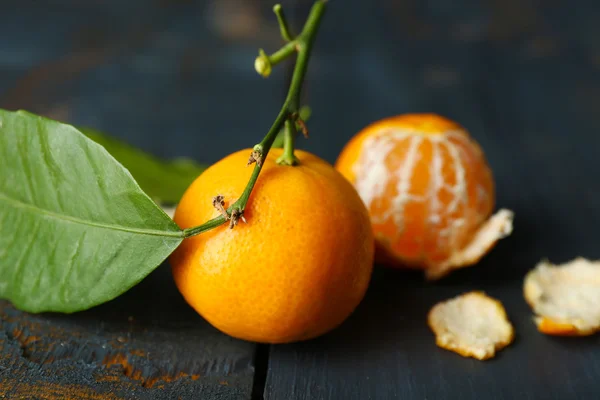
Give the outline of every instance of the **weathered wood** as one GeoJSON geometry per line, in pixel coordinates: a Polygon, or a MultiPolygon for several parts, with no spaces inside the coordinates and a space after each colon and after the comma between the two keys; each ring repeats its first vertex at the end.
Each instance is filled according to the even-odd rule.
{"type": "MultiPolygon", "coordinates": [[[[339,329],[315,341],[272,348],[265,395],[266,399],[438,399],[449,398],[472,399],[533,399],[596,398],[600,390],[596,377],[600,370],[599,338],[595,337],[576,339],[559,339],[546,337],[538,333],[531,320],[530,310],[524,303],[518,283],[493,283],[463,275],[452,282],[432,286],[422,284],[417,277],[391,271],[378,270],[368,296],[356,313],[339,329]],[[462,358],[454,353],[436,347],[433,335],[426,325],[426,313],[437,302],[472,289],[483,289],[503,302],[517,333],[516,342],[492,360],[485,362],[462,358]]],[[[488,262],[478,268],[494,267],[488,262]]]]}
{"type": "Polygon", "coordinates": [[[538,334],[522,294],[523,275],[543,257],[559,263],[580,255],[600,259],[597,230],[600,223],[600,169],[596,155],[600,140],[600,69],[597,62],[600,51],[589,35],[600,33],[596,20],[600,15],[600,4],[588,2],[577,7],[565,1],[529,3],[517,1],[455,2],[414,2],[362,2],[349,7],[331,7],[320,37],[322,51],[315,57],[309,103],[317,110],[310,126],[314,133],[309,144],[333,162],[344,142],[365,124],[383,116],[414,111],[438,112],[463,123],[484,148],[496,176],[498,206],[513,209],[516,214],[514,235],[502,241],[478,266],[458,272],[436,284],[425,284],[419,275],[377,268],[366,299],[353,316],[336,331],[311,342],[271,347],[265,399],[428,399],[599,398],[600,384],[595,377],[600,373],[600,337],[555,339],[538,334]],[[473,289],[482,289],[502,300],[517,331],[516,342],[488,363],[467,359],[437,347],[426,322],[426,313],[436,302],[473,289]],[[347,28],[361,18],[364,22],[354,31],[347,28]],[[345,38],[334,43],[332,37],[343,32],[345,38]]]}
{"type": "MultiPolygon", "coordinates": [[[[254,36],[264,46],[276,46],[278,34],[275,19],[263,25],[261,18],[272,11],[258,4],[191,2],[173,0],[160,2],[122,1],[83,2],[68,0],[45,2],[7,0],[0,5],[3,22],[0,27],[0,108],[24,109],[78,125],[86,125],[107,131],[159,156],[186,156],[207,162],[215,161],[234,149],[259,141],[270,125],[281,100],[280,90],[283,73],[266,81],[253,72],[252,62],[258,46],[255,42],[245,42],[243,37],[254,36]],[[225,139],[224,132],[231,133],[231,139],[225,139]]],[[[138,286],[114,301],[88,311],[71,315],[32,315],[19,312],[6,302],[0,302],[0,398],[40,398],[209,399],[250,398],[253,382],[255,344],[235,340],[216,331],[186,305],[173,284],[166,264],[138,286]]]]}
{"type": "MultiPolygon", "coordinates": [[[[368,296],[353,316],[335,332],[307,343],[271,347],[265,395],[266,399],[510,398],[599,398],[600,352],[598,338],[560,339],[545,337],[536,331],[521,293],[522,275],[543,256],[560,263],[578,255],[600,258],[595,232],[600,224],[598,168],[594,153],[600,144],[600,90],[599,3],[557,0],[536,3],[511,0],[433,2],[380,0],[330,3],[309,68],[305,96],[314,112],[309,122],[311,137],[297,144],[333,162],[346,140],[365,124],[391,114],[415,111],[435,111],[462,122],[483,146],[497,178],[498,205],[516,210],[515,233],[501,242],[479,266],[459,272],[435,285],[424,284],[418,275],[377,268],[368,296]],[[477,362],[437,348],[425,322],[426,311],[436,302],[470,289],[483,289],[503,301],[517,330],[517,341],[488,363],[477,362]]],[[[0,108],[23,108],[69,122],[107,131],[161,157],[186,156],[211,163],[234,150],[252,145],[267,131],[280,105],[286,74],[278,68],[268,80],[257,77],[251,66],[258,47],[273,49],[281,43],[269,1],[144,1],[8,0],[0,3],[0,108]]],[[[107,304],[76,315],[28,315],[0,301],[0,398],[248,399],[251,395],[254,369],[266,367],[266,355],[253,362],[255,345],[231,339],[210,327],[182,301],[164,265],[130,292],[107,304]]],[[[311,1],[303,0],[288,15],[301,22],[311,1]]],[[[259,372],[253,394],[259,398],[262,378],[259,372]]],[[[295,2],[283,1],[286,11],[295,2]]]]}
{"type": "Polygon", "coordinates": [[[224,398],[249,399],[252,387],[254,344],[236,340],[222,334],[210,326],[188,306],[174,286],[168,265],[163,265],[139,285],[115,300],[87,311],[71,315],[51,314],[32,315],[18,311],[6,302],[0,300],[0,397],[60,399],[66,398],[165,399],[215,399],[224,398]]]}

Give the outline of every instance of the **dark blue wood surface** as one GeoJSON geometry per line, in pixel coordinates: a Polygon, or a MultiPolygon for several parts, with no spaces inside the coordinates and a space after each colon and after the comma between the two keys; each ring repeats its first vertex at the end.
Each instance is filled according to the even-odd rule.
{"type": "MultiPolygon", "coordinates": [[[[377,268],[367,297],[353,316],[336,331],[307,343],[265,347],[234,340],[214,330],[185,305],[174,287],[166,265],[125,296],[91,311],[70,316],[29,316],[0,302],[0,383],[0,397],[17,398],[28,387],[39,387],[60,398],[60,390],[77,390],[82,398],[94,398],[95,392],[117,398],[192,398],[345,399],[555,399],[600,397],[600,338],[560,339],[539,335],[521,293],[523,275],[543,257],[559,263],[578,256],[600,259],[600,168],[597,157],[600,141],[600,8],[598,1],[441,0],[331,1],[310,63],[304,98],[313,110],[310,140],[299,139],[299,145],[333,162],[345,142],[367,123],[386,116],[408,112],[436,112],[463,123],[484,148],[496,177],[498,205],[516,211],[514,235],[502,241],[477,267],[459,271],[438,284],[425,284],[419,275],[377,268]],[[483,289],[502,300],[517,330],[517,341],[488,363],[469,360],[436,347],[425,320],[428,309],[438,301],[472,289],[483,289]],[[127,353],[126,363],[115,355],[127,353]]],[[[245,0],[191,1],[148,1],[4,0],[0,2],[0,108],[22,108],[68,122],[99,128],[161,157],[189,156],[207,164],[259,141],[273,122],[286,90],[286,66],[278,67],[268,80],[256,75],[252,63],[259,47],[274,51],[281,43],[270,2],[245,0]]],[[[311,1],[282,1],[292,20],[302,21],[311,1]]]]}

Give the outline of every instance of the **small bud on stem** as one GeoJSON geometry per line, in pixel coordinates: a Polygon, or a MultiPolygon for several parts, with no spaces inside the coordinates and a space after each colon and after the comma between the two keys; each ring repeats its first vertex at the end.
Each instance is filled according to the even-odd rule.
{"type": "Polygon", "coordinates": [[[261,76],[266,77],[270,76],[272,69],[272,65],[268,55],[264,51],[263,49],[259,49],[259,56],[255,60],[255,69],[261,76]]]}
{"type": "Polygon", "coordinates": [[[255,62],[255,69],[262,77],[269,77],[273,67],[293,54],[297,54],[296,62],[287,96],[281,109],[274,122],[266,135],[260,143],[254,147],[247,164],[257,163],[241,196],[225,210],[223,197],[216,196],[212,204],[219,210],[221,215],[198,226],[184,229],[184,236],[187,238],[217,227],[230,220],[230,228],[236,227],[239,218],[245,221],[243,213],[262,168],[263,163],[277,136],[286,124],[284,142],[285,164],[294,165],[297,161],[294,155],[294,135],[298,127],[306,136],[308,131],[304,122],[298,115],[302,110],[299,106],[300,95],[312,47],[320,22],[325,11],[327,0],[316,0],[300,34],[294,37],[290,31],[280,6],[276,4],[274,11],[278,19],[283,37],[287,42],[284,46],[269,56],[261,48],[255,62]],[[292,119],[293,114],[297,116],[292,119]],[[225,216],[229,213],[229,217],[225,216]]]}

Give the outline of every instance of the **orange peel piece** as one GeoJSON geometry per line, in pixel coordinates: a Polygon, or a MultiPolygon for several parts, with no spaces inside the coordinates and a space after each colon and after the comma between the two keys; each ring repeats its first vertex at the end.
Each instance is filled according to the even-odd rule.
{"type": "Polygon", "coordinates": [[[470,243],[460,250],[453,253],[448,259],[441,263],[430,267],[426,271],[426,278],[429,280],[437,280],[443,277],[453,270],[473,265],[480,261],[482,257],[489,253],[496,243],[500,240],[512,234],[513,228],[514,212],[507,209],[500,209],[485,222],[475,233],[470,243]]]}
{"type": "Polygon", "coordinates": [[[540,261],[533,270],[529,271],[525,278],[523,290],[525,299],[536,315],[534,320],[539,331],[545,334],[559,336],[587,336],[600,331],[600,261],[591,261],[582,257],[577,257],[563,264],[555,265],[546,260],[540,261]]]}
{"type": "Polygon", "coordinates": [[[428,315],[428,325],[435,335],[437,346],[454,352],[464,357],[470,357],[480,360],[486,360],[494,357],[496,352],[504,348],[512,343],[515,335],[513,326],[507,316],[505,309],[500,301],[488,296],[484,291],[471,291],[439,303],[432,307],[428,315]]]}

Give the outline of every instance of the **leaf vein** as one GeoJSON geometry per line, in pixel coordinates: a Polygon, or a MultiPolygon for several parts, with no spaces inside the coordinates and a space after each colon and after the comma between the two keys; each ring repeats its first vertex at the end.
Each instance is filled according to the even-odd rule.
{"type": "Polygon", "coordinates": [[[76,224],[90,226],[110,230],[121,231],[136,234],[167,237],[184,238],[184,234],[182,230],[174,231],[168,231],[152,229],[136,228],[129,227],[84,220],[83,219],[71,216],[58,214],[54,212],[10,198],[3,193],[0,192],[0,202],[4,202],[15,207],[20,208],[35,213],[59,220],[76,224]]]}
{"type": "MultiPolygon", "coordinates": [[[[60,169],[57,165],[52,156],[52,150],[48,140],[49,139],[47,135],[37,134],[40,148],[44,161],[46,167],[44,171],[47,180],[51,181],[52,185],[56,187],[56,180],[57,176],[61,174],[60,169]]],[[[60,211],[63,211],[64,209],[61,196],[58,190],[52,191],[54,195],[54,202],[57,206],[60,211]]],[[[38,129],[42,129],[39,126],[38,129]]]]}
{"type": "MultiPolygon", "coordinates": [[[[26,159],[27,144],[23,144],[17,137],[17,145],[16,158],[20,164],[24,177],[26,192],[27,190],[27,199],[32,202],[34,198],[33,193],[33,184],[30,172],[26,162],[27,158],[26,159]]],[[[28,138],[22,138],[25,140],[28,138]]]]}
{"type": "Polygon", "coordinates": [[[62,298],[65,303],[69,301],[68,296],[68,287],[69,289],[68,283],[71,275],[75,266],[77,258],[79,257],[79,251],[81,246],[85,239],[86,235],[86,231],[83,231],[82,235],[81,235],[75,244],[73,252],[69,258],[67,270],[61,283],[60,290],[62,298]]]}
{"type": "MultiPolygon", "coordinates": [[[[52,260],[48,263],[52,266],[55,262],[56,255],[59,247],[58,244],[60,242],[60,238],[59,240],[52,244],[52,249],[47,258],[49,260],[52,260]]],[[[43,270],[38,273],[35,281],[31,288],[30,293],[39,293],[39,289],[41,281],[43,274],[43,270]]],[[[46,297],[49,295],[49,291],[43,291],[46,297]]],[[[40,301],[44,301],[44,298],[41,298],[40,301]]]]}
{"type": "Polygon", "coordinates": [[[19,258],[16,263],[15,269],[13,275],[12,281],[20,284],[15,284],[15,287],[19,288],[23,288],[23,281],[21,276],[23,271],[23,268],[26,263],[25,262],[35,241],[41,226],[41,224],[38,220],[33,229],[31,229],[28,242],[26,246],[23,250],[19,258]]]}
{"type": "MultiPolygon", "coordinates": [[[[19,228],[14,228],[12,232],[12,235],[9,236],[10,240],[10,241],[3,246],[3,248],[0,248],[0,259],[4,257],[6,254],[12,247],[17,240],[17,229],[19,228]]],[[[18,222],[20,221],[19,216],[20,218],[21,214],[17,213],[17,222],[12,225],[17,227],[19,226],[18,222]]],[[[8,215],[8,210],[4,210],[6,211],[1,215],[5,216],[8,215]]],[[[2,239],[3,240],[7,239],[5,235],[2,239]]],[[[3,216],[2,222],[4,222],[4,218],[3,216]]],[[[1,224],[0,228],[2,228],[1,224]]]]}
{"type": "MultiPolygon", "coordinates": [[[[97,282],[103,282],[108,274],[113,272],[111,271],[115,266],[114,260],[119,258],[123,250],[127,245],[127,241],[124,240],[120,242],[118,246],[113,250],[113,253],[108,260],[104,263],[105,267],[102,270],[102,274],[98,277],[96,279],[97,282]]],[[[92,290],[87,292],[88,297],[92,295],[92,290]]]]}

